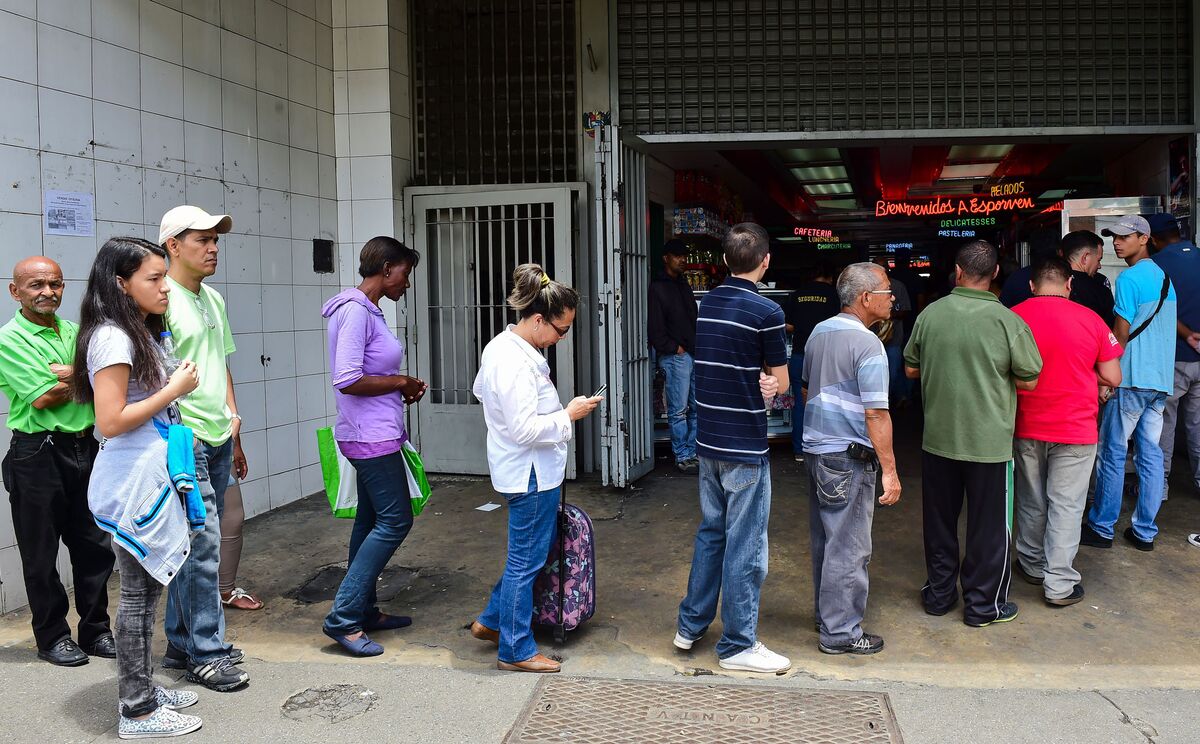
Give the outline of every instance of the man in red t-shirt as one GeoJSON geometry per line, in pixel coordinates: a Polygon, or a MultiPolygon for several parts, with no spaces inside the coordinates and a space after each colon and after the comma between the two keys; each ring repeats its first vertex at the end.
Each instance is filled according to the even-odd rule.
{"type": "Polygon", "coordinates": [[[1035,267],[1030,284],[1034,296],[1012,308],[1030,327],[1044,363],[1036,390],[1019,390],[1014,446],[1016,482],[1018,567],[1024,580],[1042,585],[1047,604],[1064,607],[1080,601],[1084,594],[1081,577],[1072,564],[1079,547],[1080,527],[1097,449],[1098,384],[1115,387],[1121,383],[1119,359],[1123,349],[1098,314],[1070,300],[1072,275],[1070,265],[1056,256],[1035,267]]]}

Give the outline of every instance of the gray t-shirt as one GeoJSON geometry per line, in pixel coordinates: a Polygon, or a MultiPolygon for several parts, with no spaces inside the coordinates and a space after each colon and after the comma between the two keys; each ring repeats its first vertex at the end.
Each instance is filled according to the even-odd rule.
{"type": "Polygon", "coordinates": [[[865,409],[888,409],[888,392],[889,369],[884,347],[877,336],[852,315],[842,313],[816,326],[805,348],[802,383],[808,392],[804,418],[803,448],[806,453],[825,454],[843,452],[853,443],[872,447],[866,428],[865,409]]]}
{"type": "MultiPolygon", "coordinates": [[[[101,460],[108,460],[116,452],[141,452],[151,441],[164,439],[168,426],[180,423],[178,411],[173,404],[157,412],[154,417],[135,429],[115,437],[101,437],[101,448],[92,477],[94,481],[101,466],[101,460]]],[[[102,325],[96,329],[89,342],[86,357],[89,380],[94,388],[96,371],[119,364],[132,366],[133,354],[133,342],[125,332],[113,325],[102,325]]],[[[131,374],[127,390],[127,404],[134,403],[145,399],[157,391],[147,390],[131,374]]],[[[123,468],[120,457],[111,459],[117,469],[123,468]]],[[[164,374],[163,385],[167,381],[164,374]]]]}

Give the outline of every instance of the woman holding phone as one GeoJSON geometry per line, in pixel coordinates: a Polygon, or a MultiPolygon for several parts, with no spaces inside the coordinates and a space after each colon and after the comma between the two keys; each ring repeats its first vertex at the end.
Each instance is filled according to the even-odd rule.
{"type": "MultiPolygon", "coordinates": [[[[115,629],[119,708],[118,736],[123,739],[182,735],[201,728],[200,718],[176,712],[197,702],[197,693],[154,685],[151,652],[156,607],[169,573],[156,570],[164,562],[186,559],[187,530],[180,520],[178,535],[148,515],[136,523],[146,530],[140,534],[134,527],[100,518],[102,514],[121,513],[141,497],[143,454],[165,450],[161,431],[181,421],[173,401],[198,387],[196,364],[185,360],[168,377],[157,338],[164,329],[162,315],[167,310],[166,253],[161,247],[140,239],[115,237],[107,241],[96,256],[81,305],[81,317],[72,382],[78,401],[94,403],[97,432],[103,437],[89,481],[89,505],[101,527],[112,534],[121,586],[115,629]],[[163,556],[171,544],[184,553],[163,556]],[[150,572],[167,577],[156,579],[150,572]]],[[[165,455],[159,466],[166,473],[165,455]]]]}
{"type": "Polygon", "coordinates": [[[556,533],[556,517],[574,423],[591,413],[603,398],[577,396],[563,408],[543,352],[565,337],[574,322],[579,296],[575,289],[551,279],[537,263],[517,266],[508,303],[520,319],[488,343],[483,352],[472,393],[482,402],[487,429],[487,451],[492,486],[508,501],[509,513],[507,560],[504,573],[493,589],[487,608],[470,627],[473,637],[497,644],[499,670],[543,673],[560,671],[560,663],[539,653],[532,634],[533,586],[556,533]]]}

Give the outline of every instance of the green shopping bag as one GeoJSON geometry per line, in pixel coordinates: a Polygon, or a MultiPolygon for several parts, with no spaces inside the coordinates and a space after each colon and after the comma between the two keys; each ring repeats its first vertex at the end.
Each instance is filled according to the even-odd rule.
{"type": "Polygon", "coordinates": [[[405,459],[412,512],[414,517],[420,515],[429,500],[431,493],[431,489],[420,454],[410,442],[406,441],[403,446],[402,453],[405,459]]]}
{"type": "Polygon", "coordinates": [[[357,491],[357,480],[353,467],[337,447],[331,427],[325,427],[317,430],[318,447],[325,490],[333,516],[337,518],[355,518],[358,498],[357,491]]]}

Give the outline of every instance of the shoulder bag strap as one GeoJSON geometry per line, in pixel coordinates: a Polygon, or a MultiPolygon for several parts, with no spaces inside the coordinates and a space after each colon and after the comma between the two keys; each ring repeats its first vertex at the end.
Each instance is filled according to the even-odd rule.
{"type": "Polygon", "coordinates": [[[1170,278],[1164,273],[1164,279],[1158,304],[1153,313],[1135,330],[1129,335],[1127,343],[1131,342],[1147,328],[1161,310],[1169,293],[1170,285],[1170,278]]]}

